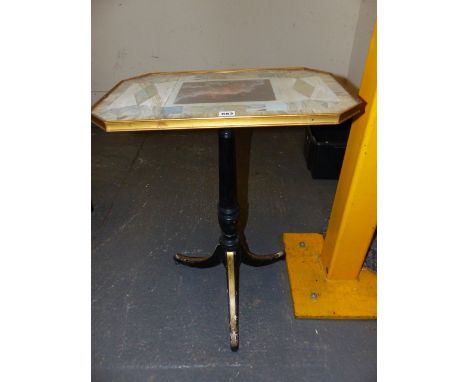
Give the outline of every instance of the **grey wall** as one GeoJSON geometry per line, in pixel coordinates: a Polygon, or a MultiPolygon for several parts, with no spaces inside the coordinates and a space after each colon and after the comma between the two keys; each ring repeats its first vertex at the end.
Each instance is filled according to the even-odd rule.
{"type": "Polygon", "coordinates": [[[254,67],[306,66],[321,69],[346,77],[350,74],[350,81],[358,85],[366,54],[375,13],[372,14],[376,0],[210,0],[92,0],[92,103],[98,99],[116,83],[123,79],[146,72],[191,69],[208,69],[254,67]]]}
{"type": "Polygon", "coordinates": [[[359,15],[356,27],[353,46],[349,63],[348,78],[357,88],[359,88],[370,42],[374,26],[374,23],[376,18],[377,6],[376,0],[362,0],[359,11],[359,15]]]}

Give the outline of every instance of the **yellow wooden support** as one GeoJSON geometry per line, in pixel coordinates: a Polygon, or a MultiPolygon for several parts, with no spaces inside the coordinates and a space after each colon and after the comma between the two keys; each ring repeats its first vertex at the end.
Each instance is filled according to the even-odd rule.
{"type": "Polygon", "coordinates": [[[365,114],[354,121],[352,125],[326,236],[322,243],[322,236],[318,234],[284,234],[285,249],[292,296],[296,318],[376,318],[377,274],[361,268],[376,228],[377,220],[376,206],[377,110],[377,28],[375,24],[359,94],[367,102],[365,114]]]}
{"type": "Polygon", "coordinates": [[[376,193],[377,132],[377,74],[376,53],[377,49],[376,36],[376,27],[371,42],[360,91],[360,96],[367,102],[365,114],[353,122],[350,133],[327,232],[321,258],[327,272],[327,279],[344,280],[357,279],[375,230],[377,221],[376,204],[376,193]]]}

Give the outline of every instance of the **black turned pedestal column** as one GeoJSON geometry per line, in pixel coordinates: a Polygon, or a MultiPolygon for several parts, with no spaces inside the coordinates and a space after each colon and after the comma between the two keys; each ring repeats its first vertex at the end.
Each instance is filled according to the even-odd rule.
{"type": "Polygon", "coordinates": [[[194,267],[209,267],[224,263],[226,270],[229,308],[230,340],[231,349],[235,351],[239,347],[238,312],[239,268],[241,262],[253,266],[260,266],[269,264],[283,258],[285,254],[281,251],[270,255],[256,255],[250,252],[242,234],[238,229],[238,222],[240,210],[237,198],[235,148],[234,129],[219,129],[219,191],[218,218],[222,233],[219,239],[219,243],[211,256],[199,257],[188,256],[177,254],[174,259],[179,263],[194,267]]]}

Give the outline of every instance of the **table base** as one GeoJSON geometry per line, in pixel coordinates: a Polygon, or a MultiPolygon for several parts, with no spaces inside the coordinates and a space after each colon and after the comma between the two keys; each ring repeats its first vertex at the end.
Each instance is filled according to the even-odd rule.
{"type": "Polygon", "coordinates": [[[226,269],[228,302],[229,302],[230,347],[235,352],[239,348],[238,309],[239,283],[239,269],[241,263],[253,266],[262,266],[270,264],[284,258],[286,254],[282,251],[267,255],[256,255],[249,250],[244,235],[238,228],[238,221],[240,210],[237,200],[235,150],[234,131],[230,129],[219,129],[219,193],[218,218],[222,233],[219,243],[211,256],[196,257],[179,254],[175,255],[175,259],[178,263],[193,267],[204,268],[216,266],[222,262],[226,269]]]}

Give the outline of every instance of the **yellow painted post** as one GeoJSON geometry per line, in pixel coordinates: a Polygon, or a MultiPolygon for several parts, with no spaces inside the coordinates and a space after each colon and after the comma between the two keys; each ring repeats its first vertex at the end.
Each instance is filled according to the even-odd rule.
{"type": "Polygon", "coordinates": [[[367,103],[366,112],[352,124],[349,138],[327,232],[320,257],[327,275],[327,280],[350,280],[358,278],[377,224],[376,185],[377,132],[377,29],[375,25],[359,94],[367,103]]]}
{"type": "Polygon", "coordinates": [[[327,234],[325,240],[320,233],[284,233],[283,238],[295,318],[334,319],[374,319],[377,315],[377,275],[362,265],[376,226],[376,168],[377,146],[377,117],[376,52],[377,46],[375,25],[360,91],[360,95],[367,103],[365,114],[355,121],[352,126],[338,185],[327,234]]]}

